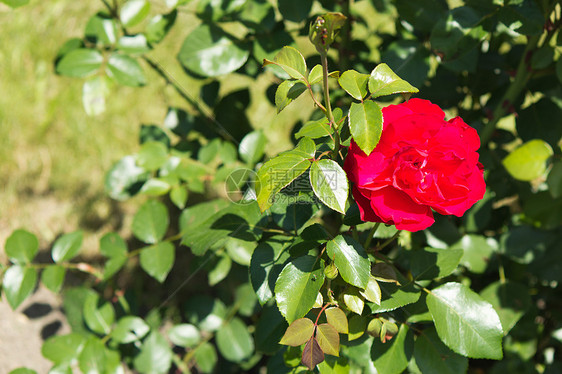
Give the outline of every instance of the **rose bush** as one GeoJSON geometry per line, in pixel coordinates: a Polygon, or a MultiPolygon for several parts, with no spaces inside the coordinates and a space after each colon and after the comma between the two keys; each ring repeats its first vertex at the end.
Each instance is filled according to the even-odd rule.
{"type": "Polygon", "coordinates": [[[352,141],[343,167],[353,184],[352,193],[358,205],[362,220],[394,224],[399,229],[414,231],[422,230],[430,226],[434,221],[432,209],[441,214],[460,216],[476,202],[484,197],[485,187],[482,164],[478,161],[479,157],[477,151],[480,146],[480,140],[476,131],[458,116],[446,122],[444,112],[436,105],[427,100],[412,99],[404,103],[383,108],[383,130],[380,141],[374,150],[368,156],[352,141]]]}

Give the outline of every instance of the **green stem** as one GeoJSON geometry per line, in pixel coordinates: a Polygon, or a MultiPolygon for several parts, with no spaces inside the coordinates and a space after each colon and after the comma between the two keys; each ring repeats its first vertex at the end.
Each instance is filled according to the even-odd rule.
{"type": "Polygon", "coordinates": [[[388,239],[380,245],[377,249],[377,250],[381,250],[387,246],[391,243],[400,235],[401,231],[399,229],[392,237],[388,239]]]}
{"type": "Polygon", "coordinates": [[[500,119],[509,112],[510,107],[517,99],[526,86],[527,83],[532,73],[529,69],[528,54],[537,47],[541,35],[535,36],[529,38],[524,52],[518,66],[515,77],[501,99],[493,113],[491,119],[484,127],[480,135],[482,146],[486,145],[490,140],[500,119]]]}
{"type": "Polygon", "coordinates": [[[367,249],[368,249],[372,240],[376,232],[381,224],[381,222],[377,222],[371,229],[364,244],[364,248],[367,249]]]}
{"type": "Polygon", "coordinates": [[[332,158],[337,159],[338,154],[340,146],[340,138],[337,126],[337,124],[334,119],[330,101],[328,81],[328,69],[327,52],[323,52],[321,55],[321,60],[323,72],[323,85],[325,104],[326,111],[326,115],[328,119],[330,127],[334,130],[334,149],[332,153],[332,158]]]}

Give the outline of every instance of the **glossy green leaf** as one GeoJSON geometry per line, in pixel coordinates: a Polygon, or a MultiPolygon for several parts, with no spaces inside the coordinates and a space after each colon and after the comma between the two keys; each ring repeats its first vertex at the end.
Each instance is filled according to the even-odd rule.
{"type": "Polygon", "coordinates": [[[279,343],[284,345],[295,346],[293,347],[299,346],[306,343],[312,336],[314,332],[315,328],[313,321],[307,318],[299,318],[291,323],[287,329],[285,333],[279,343]]]}
{"type": "Polygon", "coordinates": [[[282,270],[275,284],[275,297],[279,310],[289,323],[306,315],[310,310],[314,304],[318,293],[324,282],[323,264],[315,257],[307,255],[291,260],[282,270]]]}
{"type": "Polygon", "coordinates": [[[215,265],[213,269],[209,271],[208,276],[208,281],[210,286],[213,286],[225,279],[228,275],[232,266],[232,261],[228,255],[220,255],[218,261],[215,265]]]}
{"type": "Polygon", "coordinates": [[[450,282],[440,286],[432,291],[427,297],[427,305],[434,321],[437,332],[442,341],[455,352],[471,358],[501,359],[503,355],[502,350],[502,341],[503,333],[500,319],[490,304],[464,285],[450,282]]]}
{"type": "Polygon", "coordinates": [[[84,82],[82,93],[82,104],[87,115],[91,116],[95,116],[105,112],[106,104],[106,98],[109,93],[109,85],[107,77],[101,76],[95,76],[84,82]]]}
{"type": "Polygon", "coordinates": [[[100,12],[89,19],[86,25],[85,32],[85,36],[88,41],[95,44],[106,45],[112,45],[116,43],[118,31],[116,21],[107,15],[100,12]]]}
{"type": "Polygon", "coordinates": [[[497,242],[492,238],[485,238],[487,237],[471,234],[463,236],[460,241],[451,246],[451,249],[456,250],[462,249],[463,253],[460,263],[474,273],[483,273],[486,269],[492,257],[497,250],[498,246],[497,242]]]}
{"type": "Polygon", "coordinates": [[[2,284],[5,296],[12,309],[16,309],[27,297],[31,295],[36,285],[37,279],[37,271],[33,268],[17,265],[13,265],[5,271],[2,284]]]}
{"type": "Polygon", "coordinates": [[[373,313],[380,313],[397,309],[406,305],[414,303],[421,297],[421,293],[412,283],[408,283],[404,280],[402,287],[394,283],[388,283],[379,281],[379,286],[381,290],[381,301],[380,305],[374,304],[368,304],[373,313]]]}
{"type": "Polygon", "coordinates": [[[126,242],[123,238],[116,233],[106,233],[100,240],[100,250],[101,254],[107,257],[113,257],[126,255],[128,251],[126,242]]]}
{"type": "Polygon", "coordinates": [[[446,249],[439,249],[427,247],[423,249],[417,250],[411,252],[411,268],[412,274],[417,280],[425,279],[429,280],[444,277],[452,273],[457,267],[463,256],[463,248],[453,247],[446,249]]]}
{"type": "Polygon", "coordinates": [[[174,263],[175,257],[175,249],[173,244],[169,242],[161,242],[145,248],[140,251],[140,265],[147,273],[161,283],[164,282],[174,263]]]}
{"type": "Polygon", "coordinates": [[[336,307],[332,307],[325,310],[325,315],[328,323],[335,328],[338,333],[348,334],[349,330],[349,327],[347,318],[344,312],[340,308],[336,307]]]}
{"type": "Polygon", "coordinates": [[[133,156],[125,156],[115,164],[111,168],[106,175],[105,184],[105,191],[114,199],[121,200],[125,200],[131,197],[138,192],[144,181],[148,179],[149,173],[143,168],[136,165],[136,158],[133,156]]]}
{"type": "Polygon", "coordinates": [[[174,344],[182,347],[186,347],[190,348],[196,346],[201,340],[201,335],[199,331],[196,326],[190,324],[184,323],[186,324],[179,324],[172,327],[168,332],[168,337],[174,344]]]}
{"type": "Polygon", "coordinates": [[[249,51],[237,41],[233,39],[218,27],[205,24],[202,24],[190,33],[184,41],[179,53],[178,58],[184,67],[190,71],[201,76],[208,77],[214,77],[230,73],[241,67],[247,60],[249,56],[249,51]]]}
{"type": "Polygon", "coordinates": [[[382,112],[380,107],[373,101],[366,101],[362,103],[352,103],[349,112],[349,128],[354,141],[355,141],[362,151],[369,155],[379,142],[382,132],[382,112]]]}
{"type": "Polygon", "coordinates": [[[320,347],[325,354],[329,354],[335,356],[339,356],[340,338],[337,330],[331,325],[327,323],[317,325],[316,332],[316,339],[320,347]]]}
{"type": "Polygon", "coordinates": [[[363,99],[367,94],[367,85],[370,79],[370,76],[366,74],[361,74],[354,70],[345,71],[339,78],[338,81],[341,87],[351,96],[356,100],[363,101],[363,99]]]}
{"type": "Polygon", "coordinates": [[[540,34],[543,30],[545,22],[544,16],[539,4],[531,0],[522,0],[520,1],[511,1],[505,6],[501,7],[498,15],[501,22],[511,30],[523,35],[535,35],[540,34]]]}
{"type": "Polygon", "coordinates": [[[529,308],[532,302],[529,288],[525,285],[509,281],[505,283],[498,281],[491,284],[480,292],[480,296],[492,305],[499,316],[503,330],[504,335],[507,335],[509,332],[522,317],[529,308]]]}
{"type": "Polygon", "coordinates": [[[275,57],[273,61],[265,59],[264,62],[264,67],[270,64],[274,64],[281,67],[283,70],[293,78],[299,80],[306,80],[307,76],[307,69],[306,62],[303,55],[295,48],[290,46],[284,46],[281,50],[275,57]]]}
{"type": "Polygon", "coordinates": [[[316,196],[325,204],[332,209],[345,214],[345,207],[349,191],[347,177],[345,172],[335,161],[327,159],[322,159],[312,163],[309,175],[312,188],[316,196]]]}
{"type": "Polygon", "coordinates": [[[146,243],[155,243],[161,240],[164,236],[168,228],[169,220],[168,215],[168,211],[165,205],[155,200],[149,200],[142,205],[133,218],[132,227],[133,234],[140,240],[146,243]]]}
{"type": "Polygon", "coordinates": [[[258,245],[252,255],[250,266],[250,279],[259,301],[262,305],[272,298],[276,280],[289,257],[289,250],[290,242],[285,242],[270,240],[258,245]]]}
{"type": "Polygon", "coordinates": [[[74,49],[63,56],[56,66],[56,72],[61,75],[65,76],[82,78],[93,74],[101,67],[103,60],[103,56],[98,50],[80,48],[78,49],[74,49]]]}
{"type": "Polygon", "coordinates": [[[348,309],[357,314],[360,315],[362,314],[364,307],[364,299],[360,295],[357,288],[351,288],[346,289],[343,294],[343,299],[344,303],[348,309]]]}
{"type": "Polygon", "coordinates": [[[5,245],[5,252],[6,254],[12,262],[23,265],[31,262],[35,257],[39,248],[39,242],[35,235],[23,229],[16,229],[7,239],[5,245]]]}
{"type": "Polygon", "coordinates": [[[544,141],[536,138],[525,143],[510,153],[502,162],[502,163],[511,176],[517,180],[530,181],[542,176],[546,170],[546,161],[553,155],[553,151],[550,145],[544,141]]]}
{"type": "Polygon", "coordinates": [[[313,370],[316,365],[320,363],[324,360],[324,353],[322,349],[315,338],[313,336],[306,344],[303,350],[302,355],[302,362],[309,370],[313,370]]]}
{"type": "Polygon", "coordinates": [[[111,303],[103,300],[95,293],[93,293],[88,295],[84,303],[83,310],[83,317],[86,324],[92,331],[101,334],[109,334],[111,331],[111,327],[115,319],[115,312],[111,303]]]}
{"type": "Polygon", "coordinates": [[[312,2],[295,0],[284,0],[279,3],[279,11],[283,17],[285,19],[290,21],[299,23],[304,20],[309,16],[312,6],[312,2]]]}
{"type": "Polygon", "coordinates": [[[147,40],[146,36],[143,34],[138,34],[134,35],[127,35],[123,36],[118,40],[117,47],[120,51],[130,54],[136,55],[144,53],[150,51],[150,47],[147,40]]]}
{"type": "Polygon", "coordinates": [[[416,339],[414,346],[414,355],[416,364],[420,369],[422,373],[429,373],[452,374],[466,373],[468,366],[468,359],[453,352],[442,343],[433,327],[424,330],[416,339]]]}
{"type": "Polygon", "coordinates": [[[303,137],[307,137],[315,139],[321,137],[330,136],[333,132],[333,131],[327,119],[324,117],[318,120],[306,122],[300,130],[295,134],[295,138],[298,139],[303,137]]]}
{"type": "Polygon", "coordinates": [[[58,263],[70,260],[76,256],[80,250],[82,244],[83,236],[82,231],[76,231],[76,232],[65,234],[58,238],[54,243],[52,249],[52,257],[55,262],[58,263]]]}
{"type": "Polygon", "coordinates": [[[193,296],[195,297],[190,297],[184,305],[184,308],[188,317],[188,322],[197,326],[201,330],[209,332],[217,331],[222,326],[224,321],[227,316],[227,310],[225,305],[220,300],[207,296],[193,296]]]}
{"type": "Polygon", "coordinates": [[[240,362],[250,357],[254,351],[254,343],[252,338],[248,331],[248,328],[241,319],[235,317],[219,329],[216,334],[216,340],[217,346],[220,352],[227,360],[235,362],[240,362]]]}
{"type": "Polygon", "coordinates": [[[106,69],[108,76],[114,79],[117,83],[121,85],[135,87],[146,85],[146,80],[143,69],[137,61],[127,55],[117,53],[113,53],[109,58],[106,69]]]}
{"type": "Polygon", "coordinates": [[[373,98],[399,93],[417,93],[419,90],[401,78],[395,73],[390,68],[387,64],[381,63],[374,68],[369,78],[369,90],[373,98]]]}
{"type": "Polygon", "coordinates": [[[174,24],[177,16],[177,11],[173,9],[173,11],[167,14],[160,14],[153,17],[148,23],[145,29],[145,33],[147,41],[152,44],[158,43],[162,41],[174,24]]]}
{"type": "Polygon", "coordinates": [[[258,171],[257,176],[256,186],[257,201],[262,212],[272,206],[274,197],[282,188],[286,186],[302,174],[310,167],[311,163],[310,159],[314,157],[316,148],[313,140],[304,137],[298,144],[295,149],[282,153],[276,157],[266,162],[258,171]]]}
{"type": "MultiPolygon", "coordinates": [[[[541,139],[545,141],[554,149],[559,149],[559,142],[562,137],[562,106],[550,98],[544,97],[522,110],[518,110],[518,115],[515,120],[516,124],[516,132],[523,142],[526,143],[535,140],[541,139]]],[[[533,147],[540,148],[539,143],[533,147]]],[[[530,150],[534,153],[534,148],[530,150]]]]}
{"type": "Polygon", "coordinates": [[[140,352],[133,361],[135,369],[141,373],[161,374],[168,373],[172,362],[172,352],[166,339],[159,332],[152,332],[144,341],[140,348],[140,352]]]}
{"type": "Polygon", "coordinates": [[[350,237],[339,235],[328,243],[326,248],[329,257],[333,260],[340,273],[345,282],[360,288],[364,290],[369,281],[371,265],[364,248],[360,244],[350,237]]]}
{"type": "MultiPolygon", "coordinates": [[[[391,43],[381,55],[381,61],[385,63],[405,80],[415,87],[423,85],[427,78],[430,71],[430,57],[431,53],[421,40],[400,39],[391,43]]],[[[418,9],[423,12],[427,9],[420,6],[418,9]]],[[[418,28],[418,23],[415,27],[418,28]]]]}
{"type": "Polygon", "coordinates": [[[103,341],[94,336],[90,336],[87,340],[78,358],[79,367],[82,373],[112,373],[122,371],[121,361],[119,353],[110,350],[106,348],[103,341]]]}
{"type": "Polygon", "coordinates": [[[128,0],[120,9],[120,20],[124,27],[131,27],[136,25],[146,18],[150,10],[150,2],[147,0],[128,0]]]}
{"type": "Polygon", "coordinates": [[[306,91],[306,87],[301,81],[295,80],[286,80],[280,84],[277,88],[275,95],[275,102],[277,110],[277,113],[279,113],[293,101],[297,99],[302,93],[306,91]]]}
{"type": "Polygon", "coordinates": [[[216,351],[213,344],[206,342],[200,346],[196,349],[194,356],[198,369],[203,373],[212,373],[214,368],[216,365],[218,360],[216,351]]]}
{"type": "Polygon", "coordinates": [[[42,271],[41,276],[41,282],[51,291],[55,293],[59,292],[63,284],[66,272],[65,268],[59,265],[49,265],[42,271]]]}
{"type": "Polygon", "coordinates": [[[262,131],[253,131],[246,135],[239,144],[238,151],[243,161],[249,164],[254,164],[260,160],[263,157],[267,140],[265,136],[262,131]]]}
{"type": "Polygon", "coordinates": [[[349,325],[348,340],[351,341],[355,340],[359,338],[364,334],[367,327],[367,319],[359,315],[352,315],[349,319],[349,325]]]}
{"type": "Polygon", "coordinates": [[[55,335],[47,339],[42,345],[41,350],[42,355],[56,365],[68,364],[77,359],[87,339],[82,335],[78,333],[71,333],[64,335],[55,335]]]}
{"type": "Polygon", "coordinates": [[[198,2],[197,9],[197,16],[209,22],[226,21],[233,17],[243,9],[246,4],[247,0],[202,0],[198,2]]]}
{"type": "Polygon", "coordinates": [[[360,295],[364,297],[365,299],[378,305],[380,305],[381,301],[381,290],[379,285],[376,279],[371,275],[366,286],[364,290],[359,291],[360,295]]]}
{"type": "Polygon", "coordinates": [[[374,339],[371,351],[371,356],[375,367],[379,373],[392,374],[399,374],[406,368],[413,353],[414,345],[413,333],[406,324],[402,324],[397,335],[389,342],[383,343],[378,339],[374,339]]]}
{"type": "Polygon", "coordinates": [[[126,316],[119,319],[117,323],[111,332],[111,339],[121,344],[125,344],[137,341],[143,338],[150,330],[150,328],[142,318],[135,316],[126,316]]]}

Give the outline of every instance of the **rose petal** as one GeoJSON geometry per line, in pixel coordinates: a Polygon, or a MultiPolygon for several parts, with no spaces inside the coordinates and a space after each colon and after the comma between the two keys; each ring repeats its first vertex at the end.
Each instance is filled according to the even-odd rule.
{"type": "Polygon", "coordinates": [[[440,119],[445,119],[445,114],[439,106],[430,102],[429,100],[420,99],[416,98],[412,98],[406,102],[399,105],[405,107],[411,110],[412,112],[417,113],[434,116],[440,119]]]}
{"type": "Polygon", "coordinates": [[[370,198],[371,206],[376,215],[386,222],[393,222],[398,230],[406,230],[414,232],[425,229],[435,222],[430,207],[416,203],[404,192],[391,187],[387,187],[376,191],[370,191],[370,198]]]}
{"type": "Polygon", "coordinates": [[[389,106],[382,108],[383,120],[383,134],[386,126],[387,125],[400,118],[409,115],[413,113],[412,110],[402,105],[389,105],[389,106]]]}
{"type": "MultiPolygon", "coordinates": [[[[371,206],[370,201],[368,197],[364,196],[360,189],[354,186],[352,189],[352,194],[358,206],[360,214],[361,221],[378,222],[384,222],[374,211],[371,206]]],[[[368,191],[365,192],[369,195],[371,193],[368,191]]]]}

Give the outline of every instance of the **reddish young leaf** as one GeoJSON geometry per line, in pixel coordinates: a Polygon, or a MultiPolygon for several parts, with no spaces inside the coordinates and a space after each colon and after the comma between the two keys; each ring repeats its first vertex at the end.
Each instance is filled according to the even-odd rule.
{"type": "Polygon", "coordinates": [[[305,345],[302,355],[302,362],[309,370],[313,370],[316,365],[324,361],[324,353],[321,348],[317,341],[314,337],[311,337],[309,341],[305,345]]]}

